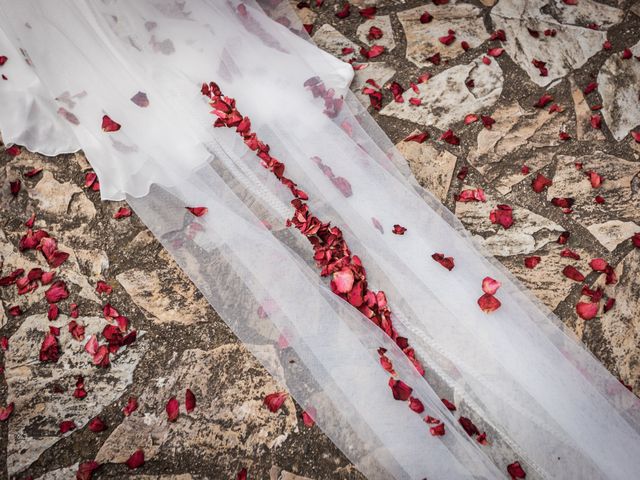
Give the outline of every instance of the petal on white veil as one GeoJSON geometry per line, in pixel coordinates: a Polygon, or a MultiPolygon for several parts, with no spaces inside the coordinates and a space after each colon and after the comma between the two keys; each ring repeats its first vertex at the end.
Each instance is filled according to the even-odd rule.
{"type": "Polygon", "coordinates": [[[259,345],[279,345],[286,386],[303,407],[315,407],[318,424],[368,478],[504,478],[506,462],[521,459],[533,478],[632,479],[640,467],[640,403],[580,343],[495,260],[477,245],[448,210],[415,183],[403,158],[346,88],[352,69],[271,20],[252,2],[185,1],[155,0],[96,2],[76,0],[0,0],[0,41],[17,56],[6,64],[9,80],[0,84],[0,102],[12,106],[13,114],[0,112],[0,125],[4,138],[48,155],[82,148],[99,176],[104,199],[126,198],[243,342],[274,373],[259,345]],[[199,92],[201,82],[218,81],[226,94],[234,97],[292,178],[308,193],[315,214],[341,228],[353,252],[362,258],[371,284],[387,293],[398,331],[410,340],[428,371],[422,379],[395,343],[346,303],[335,297],[314,272],[312,248],[296,232],[283,227],[292,212],[289,193],[264,170],[234,131],[213,128],[209,106],[199,92]],[[443,419],[447,433],[442,438],[429,435],[429,426],[404,403],[393,400],[376,350],[384,346],[402,378],[419,393],[428,414],[443,419]],[[440,400],[441,388],[453,393],[456,403],[480,418],[493,437],[494,446],[481,446],[467,435],[440,400]],[[487,316],[475,305],[485,275],[501,280],[501,309],[487,316]],[[323,99],[313,97],[304,83],[315,76],[346,102],[336,118],[325,116],[323,99]],[[317,157],[352,186],[347,198],[312,158],[317,157]],[[456,268],[450,273],[428,257],[438,250],[456,258],[456,268]],[[123,125],[117,132],[105,133],[100,128],[103,114],[123,125]],[[207,206],[209,214],[197,220],[183,209],[190,205],[207,206]],[[150,104],[142,107],[130,98],[144,91],[150,104]],[[403,237],[390,234],[395,223],[409,228],[403,237]],[[268,317],[256,313],[265,303],[270,305],[268,317]],[[73,115],[77,123],[58,113],[60,107],[73,115]],[[20,48],[34,64],[21,63],[20,48]],[[372,217],[383,225],[384,234],[373,225],[372,217]],[[238,15],[238,5],[246,5],[246,15],[238,15]]]}

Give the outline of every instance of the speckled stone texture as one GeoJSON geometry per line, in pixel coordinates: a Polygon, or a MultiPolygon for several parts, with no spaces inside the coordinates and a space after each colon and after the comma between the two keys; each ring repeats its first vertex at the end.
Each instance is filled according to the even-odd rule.
{"type": "MultiPolygon", "coordinates": [[[[370,78],[383,88],[381,110],[368,109],[406,158],[417,180],[454,212],[470,232],[575,332],[612,373],[636,391],[640,391],[640,252],[629,239],[640,230],[640,145],[629,133],[640,130],[640,3],[635,0],[579,0],[575,7],[558,0],[453,0],[442,6],[426,0],[354,0],[348,18],[335,17],[345,1],[326,0],[320,8],[315,2],[290,2],[318,45],[339,58],[366,65],[357,71],[351,88],[364,105],[370,106],[363,87],[370,78]],[[617,299],[613,308],[586,322],[574,313],[583,285],[603,288],[607,297],[617,299]],[[499,203],[513,206],[514,225],[508,230],[490,222],[489,214],[499,203]],[[607,285],[603,274],[591,271],[589,260],[601,256],[616,270],[617,283],[607,285]],[[487,202],[463,203],[455,199],[466,188],[483,188],[487,202]],[[360,56],[360,47],[382,44],[387,51],[371,61],[360,56]],[[533,192],[531,182],[540,173],[554,182],[542,193],[533,192]],[[585,282],[574,282],[561,273],[570,264],[586,275],[585,282]],[[396,102],[387,85],[394,80],[405,89],[404,102],[396,102]],[[574,199],[571,213],[551,204],[555,196],[574,199]],[[423,144],[404,141],[408,135],[426,131],[430,136],[423,144]],[[450,128],[461,140],[457,147],[439,139],[450,128]],[[358,13],[364,6],[377,6],[375,18],[368,21],[358,13]],[[533,269],[525,268],[524,258],[538,255],[542,261],[533,269]],[[587,173],[596,171],[605,181],[594,189],[587,173]],[[533,106],[544,93],[554,97],[543,109],[533,106]],[[579,261],[559,255],[566,246],[579,254],[579,261]],[[371,25],[383,30],[381,39],[367,38],[371,25]],[[438,39],[454,30],[455,40],[448,47],[438,39]],[[498,28],[504,29],[506,41],[488,39],[498,28]],[[572,233],[565,246],[556,241],[564,231],[572,233]],[[490,129],[483,126],[481,115],[495,120],[490,129]],[[419,22],[424,11],[434,18],[428,23],[419,22]],[[492,48],[504,48],[499,56],[487,55],[492,48]],[[600,128],[593,128],[593,115],[600,116],[600,128]],[[418,84],[418,77],[427,72],[430,80],[418,84]],[[480,117],[474,122],[464,123],[470,113],[480,117]],[[533,61],[545,62],[546,76],[533,61]],[[439,52],[439,64],[427,59],[439,52]]],[[[34,229],[45,229],[70,256],[57,275],[67,283],[71,295],[60,303],[61,315],[54,323],[46,318],[45,286],[21,296],[14,287],[0,287],[0,337],[8,337],[9,350],[1,351],[0,408],[13,401],[16,409],[8,420],[0,422],[0,478],[73,479],[80,463],[95,459],[103,464],[92,478],[152,480],[232,479],[244,467],[250,479],[290,480],[313,479],[361,479],[361,475],[317,427],[306,427],[301,420],[302,409],[289,398],[277,413],[270,413],[262,403],[265,394],[283,390],[244,348],[136,215],[116,220],[113,215],[125,202],[100,202],[99,193],[85,187],[84,176],[91,168],[81,153],[50,158],[24,151],[13,157],[0,146],[0,277],[18,268],[48,268],[40,252],[18,250],[30,214],[36,213],[34,229]],[[107,301],[128,318],[138,340],[112,356],[110,369],[96,368],[84,348],[90,336],[101,331],[107,323],[101,311],[107,301]],[[51,326],[60,328],[60,359],[53,364],[38,361],[39,346],[51,326]],[[68,329],[72,303],[78,304],[76,322],[86,327],[83,340],[74,339],[68,329]],[[123,463],[138,447],[145,450],[146,462],[139,470],[131,471],[123,463]],[[182,404],[178,421],[169,423],[164,407],[171,395],[182,404]],[[197,396],[196,410],[186,414],[184,404],[187,387],[197,396]],[[83,377],[88,397],[79,399],[73,396],[78,375],[83,377]],[[87,426],[98,415],[107,428],[95,434],[87,426]],[[122,410],[132,396],[138,400],[138,409],[126,417],[122,410]],[[58,427],[63,420],[73,420],[77,428],[61,435],[58,427]],[[114,289],[110,295],[96,292],[97,281],[104,281],[114,289]],[[8,184],[20,178],[22,190],[14,197],[8,184]],[[33,168],[44,170],[31,178],[24,174],[33,168]],[[23,313],[14,317],[11,308],[18,305],[23,313]]]]}

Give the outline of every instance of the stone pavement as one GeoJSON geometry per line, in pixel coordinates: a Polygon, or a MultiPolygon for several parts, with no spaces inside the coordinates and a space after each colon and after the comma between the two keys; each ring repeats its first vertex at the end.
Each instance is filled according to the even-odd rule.
{"type": "MultiPolygon", "coordinates": [[[[568,325],[612,372],[637,392],[640,387],[640,251],[630,239],[640,228],[640,132],[640,79],[640,1],[490,0],[467,1],[357,0],[343,19],[336,16],[346,2],[291,2],[320,47],[357,66],[353,89],[408,160],[417,179],[443,201],[481,242],[568,325]],[[582,286],[605,291],[596,317],[586,321],[576,314],[576,303],[587,302],[582,286]],[[500,203],[512,207],[513,225],[508,228],[490,221],[490,214],[500,203]],[[463,190],[483,188],[486,202],[455,201],[463,190]],[[405,140],[406,136],[427,131],[430,137],[422,143],[405,140]],[[601,257],[611,267],[594,270],[589,261],[601,257]],[[449,130],[459,140],[458,146],[440,139],[449,130]],[[367,6],[378,8],[369,20],[359,12],[367,6]],[[544,176],[552,185],[533,190],[544,176]],[[565,245],[557,242],[564,232],[571,233],[565,245]],[[574,266],[585,278],[577,277],[565,267],[574,266]]],[[[0,425],[0,478],[72,479],[80,463],[94,459],[102,465],[92,478],[171,479],[232,479],[244,467],[249,478],[294,479],[362,478],[317,427],[304,426],[300,408],[288,397],[277,414],[263,406],[264,396],[281,389],[239,342],[135,215],[113,218],[127,204],[100,202],[87,160],[80,153],[52,158],[0,148],[0,277],[20,268],[51,270],[61,251],[70,254],[50,283],[36,271],[31,278],[0,289],[0,351],[3,373],[0,388],[0,409],[12,401],[16,409],[0,425]],[[120,317],[114,343],[122,345],[111,357],[108,369],[93,366],[105,358],[85,354],[83,340],[102,333],[108,318],[120,317]],[[43,229],[54,239],[42,253],[19,248],[27,220],[36,213],[33,230],[43,229]],[[58,319],[50,322],[44,293],[61,278],[71,294],[61,301],[58,319]],[[175,395],[182,406],[178,421],[169,423],[164,405],[175,395]],[[123,464],[138,448],[144,451],[145,465],[133,471],[123,464]],[[184,412],[185,390],[193,391],[198,405],[191,413],[184,412]],[[61,329],[53,345],[41,346],[51,326],[61,329]],[[122,337],[136,330],[136,342],[126,346],[122,337]],[[107,302],[118,312],[102,310],[107,302]]]]}

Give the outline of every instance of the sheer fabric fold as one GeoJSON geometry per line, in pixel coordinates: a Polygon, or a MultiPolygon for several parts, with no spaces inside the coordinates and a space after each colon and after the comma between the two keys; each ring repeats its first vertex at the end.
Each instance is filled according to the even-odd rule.
{"type": "MultiPolygon", "coordinates": [[[[126,199],[244,343],[314,417],[321,428],[369,479],[481,479],[506,478],[505,465],[519,459],[530,478],[629,479],[640,469],[640,402],[564,329],[562,324],[469,236],[452,214],[414,181],[405,161],[347,88],[353,71],[267,15],[281,20],[288,5],[262,7],[250,1],[183,0],[91,1],[0,0],[0,48],[13,54],[3,68],[8,80],[0,83],[0,101],[13,111],[0,110],[0,127],[5,143],[15,142],[49,155],[83,148],[100,180],[103,199],[126,199]],[[308,193],[315,215],[341,228],[354,254],[362,259],[371,286],[386,292],[399,333],[410,340],[427,372],[422,378],[395,343],[351,306],[334,295],[317,273],[310,244],[284,223],[293,213],[289,192],[263,169],[241,139],[231,129],[216,129],[199,85],[215,80],[227,95],[234,97],[295,182],[308,193]],[[426,405],[422,417],[392,397],[377,352],[383,346],[397,371],[426,405]],[[501,308],[488,316],[476,304],[484,276],[499,279],[501,308]],[[457,423],[461,412],[488,433],[489,445],[481,445],[457,423]],[[422,418],[427,414],[444,420],[446,435],[433,437],[422,418]],[[429,257],[437,251],[455,258],[455,268],[449,272],[429,257]],[[122,128],[106,133],[100,126],[105,114],[122,128]],[[210,213],[197,219],[184,208],[205,205],[210,213]],[[459,406],[455,417],[440,401],[445,396],[459,406]],[[408,227],[404,236],[391,234],[394,223],[408,227]],[[325,98],[312,95],[312,85],[323,85],[325,98]],[[347,181],[349,188],[336,184],[335,176],[347,181]]],[[[287,16],[290,29],[303,32],[292,17],[287,16]]]]}

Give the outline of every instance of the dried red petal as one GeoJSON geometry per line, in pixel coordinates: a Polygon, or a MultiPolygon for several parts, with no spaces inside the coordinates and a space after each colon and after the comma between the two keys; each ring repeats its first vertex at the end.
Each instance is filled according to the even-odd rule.
{"type": "Polygon", "coordinates": [[[603,312],[605,313],[612,309],[614,307],[615,303],[615,298],[608,298],[603,308],[603,312]]]}
{"type": "Polygon", "coordinates": [[[483,292],[490,295],[494,295],[501,286],[500,282],[490,277],[485,277],[482,281],[482,288],[483,292]]]}
{"type": "Polygon", "coordinates": [[[579,260],[581,258],[579,254],[573,251],[568,248],[564,248],[560,253],[560,256],[567,258],[571,258],[575,260],[579,260]]]}
{"type": "Polygon", "coordinates": [[[144,465],[144,452],[142,449],[138,449],[131,455],[129,459],[125,462],[129,469],[136,469],[144,465]]]}
{"type": "Polygon", "coordinates": [[[560,131],[559,134],[559,138],[564,141],[570,140],[572,137],[565,131],[560,131]]]}
{"type": "Polygon", "coordinates": [[[339,271],[334,272],[331,285],[332,291],[340,293],[347,293],[351,291],[353,287],[354,281],[354,274],[350,267],[345,267],[339,271]]]}
{"type": "Polygon", "coordinates": [[[440,253],[435,253],[431,255],[433,256],[432,257],[435,261],[439,263],[445,268],[450,271],[454,268],[454,261],[453,257],[445,257],[444,254],[440,253]]]}
{"type": "Polygon", "coordinates": [[[14,306],[9,308],[8,313],[13,317],[17,317],[21,315],[23,313],[20,307],[21,306],[14,306]]]}
{"type": "Polygon", "coordinates": [[[6,407],[0,407],[0,421],[5,421],[10,417],[14,410],[15,406],[14,402],[10,402],[6,407]]]}
{"type": "Polygon", "coordinates": [[[576,306],[576,311],[579,316],[585,320],[589,320],[593,318],[597,315],[598,311],[598,303],[584,302],[578,302],[576,306]]]}
{"type": "Polygon", "coordinates": [[[149,101],[147,96],[146,93],[142,92],[137,92],[131,99],[132,102],[138,106],[144,108],[149,106],[149,101]]]}
{"type": "Polygon", "coordinates": [[[557,240],[557,243],[562,245],[566,244],[570,236],[570,232],[566,232],[566,231],[560,234],[557,240]]]}
{"type": "Polygon", "coordinates": [[[592,115],[590,119],[591,126],[595,129],[601,129],[602,116],[595,114],[597,115],[592,115]]]}
{"type": "Polygon", "coordinates": [[[442,36],[437,39],[443,44],[448,46],[454,42],[456,38],[455,36],[455,32],[453,30],[449,30],[448,34],[446,36],[442,36]]]}
{"type": "Polygon", "coordinates": [[[335,14],[337,18],[343,19],[349,16],[350,14],[350,8],[351,6],[349,2],[345,2],[341,10],[340,10],[335,14]]]}
{"type": "Polygon", "coordinates": [[[39,360],[42,362],[52,362],[54,363],[58,361],[60,355],[59,346],[57,338],[54,334],[50,333],[45,336],[45,337],[41,345],[39,355],[39,360]]]}
{"type": "Polygon", "coordinates": [[[574,199],[573,198],[561,197],[553,197],[551,201],[553,205],[558,207],[565,208],[569,208],[573,205],[574,201],[574,199]]]}
{"type": "Polygon", "coordinates": [[[486,56],[483,56],[481,60],[486,65],[490,65],[491,63],[491,59],[486,56]]]}
{"type": "Polygon", "coordinates": [[[309,428],[313,427],[315,423],[314,417],[316,414],[315,409],[311,408],[310,409],[303,411],[301,415],[304,425],[309,428]],[[314,410],[311,413],[310,410],[314,410]]]}
{"type": "Polygon", "coordinates": [[[123,408],[123,415],[128,416],[138,409],[138,402],[136,397],[129,397],[127,404],[123,408]]]}
{"type": "Polygon", "coordinates": [[[99,417],[96,417],[90,421],[88,425],[88,427],[91,432],[98,433],[104,431],[107,427],[103,420],[99,417]]]}
{"type": "MultiPolygon", "coordinates": [[[[523,479],[527,476],[525,472],[517,460],[516,462],[512,463],[507,466],[507,473],[511,476],[512,480],[517,479],[523,479]]],[[[565,0],[565,3],[573,1],[577,2],[577,0],[565,0]]],[[[571,5],[573,3],[567,3],[571,5]]]]}
{"type": "Polygon", "coordinates": [[[574,267],[570,265],[566,265],[563,270],[563,273],[566,277],[578,282],[580,282],[584,281],[585,277],[582,273],[581,273],[574,267]]]}
{"type": "Polygon", "coordinates": [[[591,182],[592,188],[599,188],[603,182],[603,178],[597,173],[593,171],[589,171],[588,174],[590,182],[591,182]]]}
{"type": "Polygon", "coordinates": [[[531,256],[529,257],[525,257],[524,262],[524,264],[526,268],[531,269],[535,268],[540,262],[541,261],[541,257],[537,256],[531,256]]]}
{"type": "Polygon", "coordinates": [[[532,186],[533,190],[537,193],[541,193],[545,188],[552,185],[552,181],[550,179],[539,173],[538,173],[535,179],[532,180],[532,186]]]}
{"type": "Polygon", "coordinates": [[[186,389],[185,396],[185,408],[187,413],[190,413],[195,409],[196,405],[196,398],[194,394],[190,389],[186,389]]]}
{"type": "Polygon", "coordinates": [[[477,115],[473,114],[467,114],[464,120],[465,125],[476,122],[479,118],[477,115]]]}
{"type": "Polygon", "coordinates": [[[405,401],[408,400],[413,390],[406,384],[400,380],[396,380],[393,378],[389,378],[389,385],[392,391],[394,399],[401,401],[405,401]]]}
{"type": "Polygon", "coordinates": [[[640,232],[636,233],[635,233],[632,238],[632,242],[636,248],[640,248],[640,232]]]}
{"type": "Polygon", "coordinates": [[[591,267],[594,271],[603,272],[606,270],[609,265],[604,259],[600,258],[595,258],[590,261],[590,265],[591,267]]]}
{"type": "Polygon", "coordinates": [[[419,414],[421,414],[425,409],[423,404],[419,399],[412,397],[410,397],[409,402],[409,408],[415,412],[419,414]]]}
{"type": "Polygon", "coordinates": [[[172,422],[176,421],[179,415],[179,403],[175,397],[171,397],[168,402],[165,408],[168,418],[168,422],[172,422]]]}
{"type": "Polygon", "coordinates": [[[76,425],[74,421],[72,420],[65,420],[60,423],[59,428],[60,433],[63,434],[76,429],[76,425]]]}
{"type": "Polygon", "coordinates": [[[428,57],[426,57],[426,60],[435,65],[439,65],[441,62],[441,58],[440,53],[436,53],[428,57]]]}
{"type": "Polygon", "coordinates": [[[457,410],[456,406],[450,401],[444,398],[441,399],[442,402],[449,411],[453,411],[452,412],[457,410]]]}
{"type": "Polygon", "coordinates": [[[201,217],[207,213],[208,213],[208,208],[206,207],[184,207],[188,210],[195,216],[197,217],[201,217]]]}
{"type": "Polygon", "coordinates": [[[3,55],[1,55],[0,58],[0,66],[2,66],[7,62],[8,58],[7,56],[3,55]]]}
{"type": "Polygon", "coordinates": [[[534,105],[534,107],[539,108],[544,108],[549,102],[553,101],[553,97],[549,94],[543,94],[534,105]]]}
{"type": "Polygon", "coordinates": [[[413,141],[420,144],[424,142],[425,140],[429,138],[429,135],[427,131],[420,133],[412,135],[407,137],[404,141],[413,141]]]}
{"type": "Polygon", "coordinates": [[[91,480],[94,471],[98,469],[101,465],[95,461],[88,461],[79,464],[78,469],[76,473],[76,480],[91,480]]]}
{"type": "Polygon", "coordinates": [[[481,119],[483,124],[485,128],[490,130],[492,125],[496,122],[495,121],[492,117],[483,115],[481,115],[481,119]]]}
{"type": "Polygon", "coordinates": [[[128,208],[124,207],[120,207],[116,213],[113,216],[114,219],[118,219],[130,217],[132,215],[132,211],[128,208]]]}
{"type": "Polygon", "coordinates": [[[494,57],[499,57],[504,51],[504,49],[502,48],[491,48],[493,49],[489,49],[487,53],[491,56],[494,57]]]}
{"type": "Polygon", "coordinates": [[[243,468],[238,472],[236,480],[247,480],[247,469],[245,468],[243,468]]]}
{"type": "Polygon", "coordinates": [[[404,235],[404,234],[407,230],[406,228],[398,224],[394,224],[392,232],[397,235],[404,235]]]}
{"type": "Polygon", "coordinates": [[[21,152],[21,148],[17,145],[13,145],[10,147],[6,148],[5,152],[9,155],[13,157],[14,157],[18,156],[21,152]]]}
{"type": "Polygon", "coordinates": [[[452,145],[459,145],[460,141],[458,137],[455,135],[451,129],[449,129],[441,135],[440,139],[452,145]]]}
{"type": "Polygon", "coordinates": [[[103,131],[108,133],[113,132],[120,130],[121,126],[121,125],[111,119],[108,115],[104,115],[102,121],[102,127],[101,127],[103,131]]]}
{"type": "Polygon", "coordinates": [[[373,19],[375,16],[377,9],[375,6],[371,6],[373,7],[368,7],[360,9],[359,13],[363,18],[368,19],[373,19]]]}
{"type": "Polygon", "coordinates": [[[461,191],[456,197],[456,201],[463,202],[472,202],[477,201],[482,202],[486,202],[486,198],[483,189],[480,188],[476,189],[469,189],[461,191]]]}
{"type": "Polygon", "coordinates": [[[633,139],[638,143],[640,143],[640,131],[632,131],[630,132],[633,139]]]}
{"type": "Polygon", "coordinates": [[[464,51],[468,51],[471,48],[468,42],[466,41],[462,41],[460,45],[461,45],[461,47],[464,51]]]}
{"type": "Polygon", "coordinates": [[[608,40],[606,40],[603,44],[602,48],[604,49],[602,50],[611,50],[613,47],[612,43],[608,40]]]}
{"type": "Polygon", "coordinates": [[[583,90],[583,92],[585,95],[590,93],[596,90],[598,86],[598,83],[596,82],[590,82],[583,90]]]}
{"type": "Polygon", "coordinates": [[[56,303],[64,299],[68,298],[69,292],[64,281],[58,280],[52,284],[50,288],[45,292],[45,297],[49,303],[56,303]]]}
{"type": "Polygon", "coordinates": [[[433,18],[433,16],[426,11],[423,13],[422,13],[419,19],[419,21],[423,24],[425,24],[431,22],[433,18]]]}
{"type": "Polygon", "coordinates": [[[364,47],[361,47],[360,52],[361,55],[368,59],[376,58],[377,57],[381,55],[385,51],[385,47],[380,45],[373,45],[368,49],[364,47]]]}
{"type": "Polygon", "coordinates": [[[445,434],[445,427],[444,423],[441,423],[429,429],[432,436],[444,436],[445,434]]]}
{"type": "Polygon", "coordinates": [[[274,413],[278,411],[288,396],[286,392],[276,392],[271,394],[266,395],[263,401],[269,410],[274,413]]]}
{"type": "Polygon", "coordinates": [[[493,295],[485,294],[479,298],[477,302],[483,312],[490,313],[496,310],[501,306],[501,302],[496,298],[493,295]]]}
{"type": "Polygon", "coordinates": [[[505,230],[511,227],[513,223],[512,211],[512,207],[508,205],[504,204],[499,204],[496,209],[492,210],[489,217],[492,224],[497,224],[501,225],[505,230]]]}
{"type": "Polygon", "coordinates": [[[479,431],[473,422],[469,418],[461,416],[458,421],[468,435],[471,436],[477,435],[480,433],[479,431]]]}
{"type": "Polygon", "coordinates": [[[380,28],[375,26],[371,26],[367,35],[368,40],[375,40],[379,39],[383,37],[383,32],[380,28]]]}

